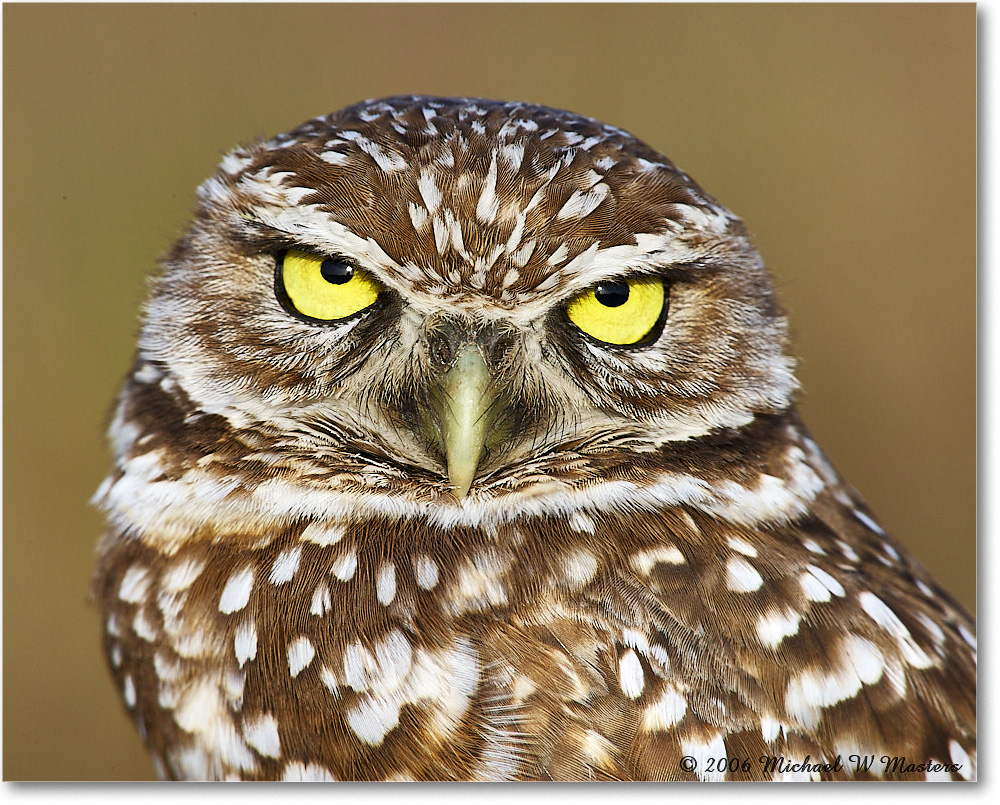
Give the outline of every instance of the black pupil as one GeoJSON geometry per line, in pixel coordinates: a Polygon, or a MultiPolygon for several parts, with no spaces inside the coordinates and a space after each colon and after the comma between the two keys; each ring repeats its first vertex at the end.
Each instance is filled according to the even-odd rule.
{"type": "Polygon", "coordinates": [[[610,307],[617,307],[622,305],[628,300],[629,294],[629,287],[627,283],[623,282],[610,282],[597,285],[594,292],[597,301],[603,305],[610,307]]]}
{"type": "Polygon", "coordinates": [[[323,279],[332,284],[343,284],[349,281],[353,277],[354,271],[353,267],[342,261],[334,259],[327,259],[322,262],[320,270],[323,279]]]}

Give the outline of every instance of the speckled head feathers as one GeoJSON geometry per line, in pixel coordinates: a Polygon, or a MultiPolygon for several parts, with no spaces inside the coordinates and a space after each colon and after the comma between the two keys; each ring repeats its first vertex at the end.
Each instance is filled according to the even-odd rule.
{"type": "MultiPolygon", "coordinates": [[[[587,118],[532,105],[464,99],[408,97],[367,102],[309,122],[271,140],[230,154],[217,177],[202,188],[202,197],[230,200],[233,189],[247,192],[254,204],[277,207],[278,223],[289,204],[325,212],[361,240],[373,240],[396,265],[410,267],[415,286],[449,298],[477,291],[508,307],[524,301],[524,294],[536,294],[572,280],[586,262],[576,259],[590,250],[637,246],[640,234],[671,238],[693,226],[719,235],[738,223],[665,158],[623,131],[587,118]]],[[[302,232],[310,233],[309,221],[297,219],[302,232]]]]}

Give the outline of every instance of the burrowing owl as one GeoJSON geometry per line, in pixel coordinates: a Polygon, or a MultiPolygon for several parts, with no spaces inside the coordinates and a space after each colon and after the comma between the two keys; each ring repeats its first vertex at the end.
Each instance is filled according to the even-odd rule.
{"type": "Polygon", "coordinates": [[[95,497],[110,520],[93,589],[103,610],[104,642],[114,677],[162,776],[184,778],[331,779],[701,779],[972,778],[975,774],[975,645],[973,621],[881,527],[854,491],[840,480],[796,414],[785,318],[743,224],[664,157],[623,131],[577,115],[522,103],[407,96],[366,102],[230,153],[199,192],[194,222],[166,257],[145,311],[137,355],[112,421],[115,467],[95,497]]]}

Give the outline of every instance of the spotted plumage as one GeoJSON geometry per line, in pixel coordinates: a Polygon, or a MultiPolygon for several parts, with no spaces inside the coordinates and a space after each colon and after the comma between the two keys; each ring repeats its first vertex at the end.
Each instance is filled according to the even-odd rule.
{"type": "Polygon", "coordinates": [[[881,527],[857,495],[839,479],[797,416],[784,314],[742,223],[663,157],[620,129],[544,107],[479,100],[408,97],[366,102],[231,153],[201,189],[193,224],[166,257],[145,310],[137,355],[110,426],[115,466],[95,497],[109,518],[93,589],[102,609],[106,653],[128,709],[164,777],[310,780],[589,779],[972,779],[975,775],[975,627],[973,621],[881,527]]]}

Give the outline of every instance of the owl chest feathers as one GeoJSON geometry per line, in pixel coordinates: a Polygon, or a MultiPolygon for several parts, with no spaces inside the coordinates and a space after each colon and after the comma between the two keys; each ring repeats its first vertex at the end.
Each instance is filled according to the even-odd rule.
{"type": "MultiPolygon", "coordinates": [[[[239,459],[203,434],[200,447],[182,465],[169,465],[133,422],[134,444],[102,493],[125,538],[107,550],[100,572],[108,654],[126,699],[164,775],[186,777],[493,779],[697,778],[677,768],[679,757],[738,746],[742,752],[817,751],[819,736],[889,749],[905,736],[885,737],[881,720],[901,708],[916,676],[943,673],[945,650],[967,649],[972,627],[935,613],[905,625],[894,613],[905,591],[866,592],[876,581],[859,573],[868,553],[887,564],[901,561],[890,543],[872,531],[859,504],[834,501],[822,475],[832,472],[805,437],[772,446],[774,473],[755,481],[724,473],[725,450],[719,447],[719,478],[707,493],[677,466],[650,487],[616,478],[594,486],[583,506],[570,489],[527,497],[509,518],[472,499],[450,515],[417,499],[365,518],[343,507],[335,491],[305,493],[278,476],[227,481],[239,459]],[[853,523],[831,523],[801,513],[820,504],[853,523]],[[793,671],[782,658],[791,650],[805,663],[793,671]],[[851,711],[850,728],[836,726],[851,711]]],[[[788,421],[776,432],[799,433],[788,421]]]]}

